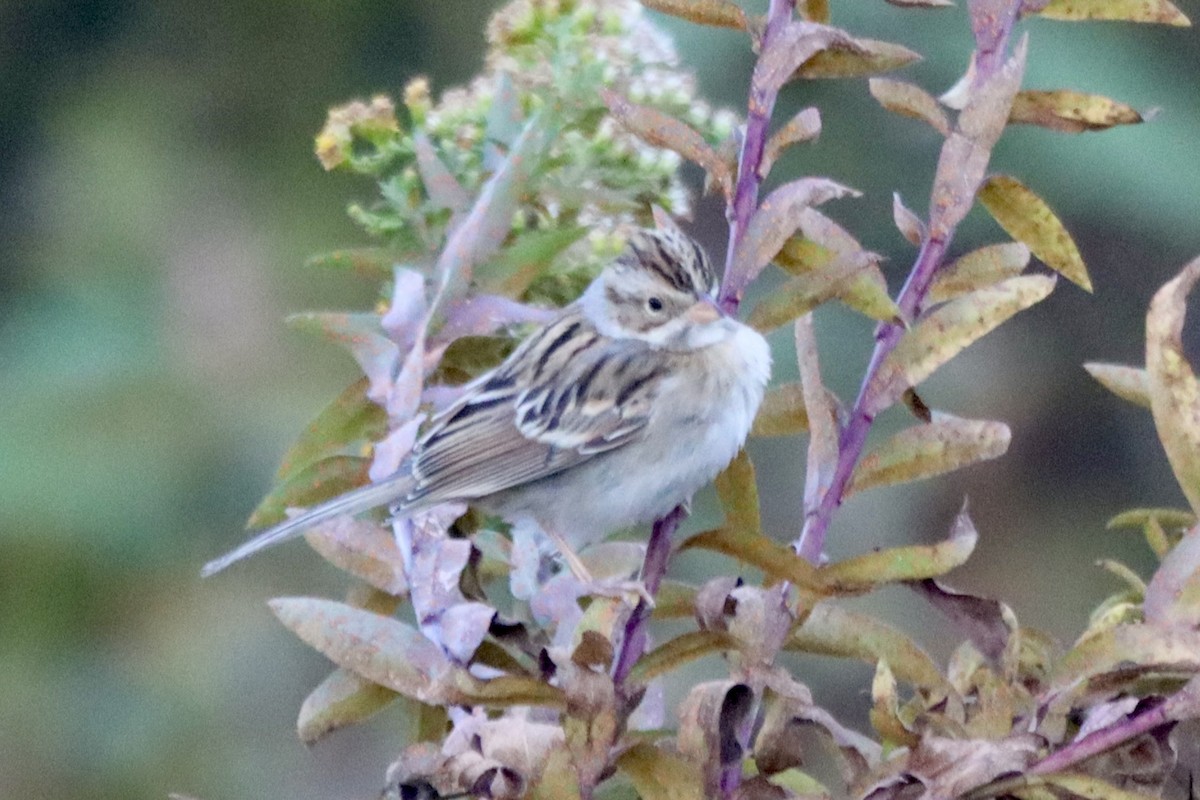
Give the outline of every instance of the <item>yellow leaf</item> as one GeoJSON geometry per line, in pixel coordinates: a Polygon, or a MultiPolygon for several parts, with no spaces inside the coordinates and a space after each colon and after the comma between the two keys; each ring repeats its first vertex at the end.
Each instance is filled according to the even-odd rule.
{"type": "Polygon", "coordinates": [[[1047,265],[1087,291],[1092,291],[1091,282],[1077,246],[1061,222],[1043,200],[1017,180],[1008,176],[997,175],[989,178],[979,190],[979,200],[1001,227],[1015,239],[1027,245],[1034,255],[1047,265]]]}
{"type": "Polygon", "coordinates": [[[1142,116],[1130,106],[1117,102],[1106,97],[1068,90],[1042,91],[1027,90],[1018,93],[1010,112],[1009,122],[1031,124],[1058,131],[1072,133],[1102,130],[1119,125],[1137,124],[1144,121],[1142,116]]]}
{"type": "Polygon", "coordinates": [[[643,742],[634,745],[619,756],[616,762],[618,768],[628,776],[642,800],[701,800],[705,797],[704,772],[685,758],[650,744],[643,742]]]}
{"type": "Polygon", "coordinates": [[[680,551],[698,548],[717,552],[749,564],[761,570],[773,580],[786,580],[804,590],[811,591],[817,587],[815,568],[807,561],[799,556],[790,548],[761,535],[746,537],[722,528],[699,533],[685,540],[679,547],[680,551]]]}
{"type": "Polygon", "coordinates": [[[1175,26],[1190,26],[1190,19],[1168,0],[1051,0],[1048,4],[1037,13],[1042,16],[1052,19],[1072,21],[1079,20],[1114,20],[1136,22],[1165,24],[1175,26]]]}
{"type": "Polygon", "coordinates": [[[1012,435],[1007,425],[995,421],[963,419],[938,413],[931,423],[913,426],[898,433],[863,457],[856,469],[847,495],[874,487],[913,481],[941,474],[981,461],[999,457],[1006,452],[1012,435]]]}
{"type": "Polygon", "coordinates": [[[760,406],[750,435],[764,437],[776,437],[793,435],[807,431],[808,427],[807,414],[804,405],[802,386],[798,381],[772,387],[766,394],[760,406]]]}
{"type": "Polygon", "coordinates": [[[858,77],[892,71],[922,59],[919,54],[900,45],[871,39],[857,38],[849,46],[837,41],[829,48],[817,53],[801,65],[795,74],[798,78],[837,78],[858,77]]]}
{"type": "Polygon", "coordinates": [[[1146,359],[1151,409],[1159,436],[1178,483],[1194,511],[1200,512],[1200,384],[1184,354],[1181,340],[1186,297],[1200,277],[1200,258],[1189,263],[1178,276],[1163,286],[1154,296],[1147,316],[1146,359]]]}
{"type": "Polygon", "coordinates": [[[853,261],[839,259],[819,269],[790,279],[755,306],[748,319],[749,324],[757,330],[766,333],[797,318],[847,290],[858,275],[874,266],[863,257],[853,261]]]}
{"type": "Polygon", "coordinates": [[[1046,297],[1055,285],[1055,278],[1039,275],[1029,275],[1013,278],[971,293],[948,303],[930,313],[905,334],[880,367],[870,392],[873,401],[869,411],[877,412],[891,405],[905,389],[915,386],[972,343],[997,327],[1016,313],[1033,305],[1046,297]]]}
{"type": "Polygon", "coordinates": [[[1021,274],[1030,261],[1030,250],[1019,241],[982,247],[966,254],[938,270],[927,296],[930,304],[941,303],[1021,274]]]}

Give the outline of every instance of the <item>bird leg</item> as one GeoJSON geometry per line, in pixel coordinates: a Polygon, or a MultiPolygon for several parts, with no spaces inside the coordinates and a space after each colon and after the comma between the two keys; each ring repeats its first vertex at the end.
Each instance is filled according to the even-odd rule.
{"type": "Polygon", "coordinates": [[[609,578],[597,580],[565,538],[551,527],[542,526],[542,528],[558,549],[572,575],[576,578],[589,594],[625,599],[633,595],[645,602],[650,609],[655,607],[655,600],[648,592],[644,583],[639,580],[616,580],[609,578]]]}

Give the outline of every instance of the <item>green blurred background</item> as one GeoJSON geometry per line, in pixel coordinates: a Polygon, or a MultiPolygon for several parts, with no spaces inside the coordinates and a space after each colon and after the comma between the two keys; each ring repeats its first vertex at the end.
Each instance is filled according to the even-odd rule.
{"type": "MultiPolygon", "coordinates": [[[[381,91],[397,94],[411,76],[427,74],[438,92],[465,80],[481,66],[484,20],[497,3],[476,0],[249,4],[222,0],[61,1],[0,5],[0,673],[0,798],[162,798],[170,790],[217,798],[364,798],[376,794],[405,724],[394,712],[306,751],[291,731],[300,702],[329,666],[273,620],[263,602],[278,594],[341,594],[344,580],[298,544],[201,583],[198,565],[240,540],[243,520],[269,485],[278,457],[307,420],[355,376],[354,362],[333,347],[287,330],[279,320],[290,311],[368,305],[376,288],[350,276],[304,269],[306,255],[365,241],[342,213],[347,201],[374,195],[366,183],[320,171],[310,147],[328,106],[381,91]]],[[[848,503],[831,533],[831,555],[942,536],[965,494],[983,538],[972,564],[954,576],[956,586],[1006,597],[1022,620],[1069,639],[1082,628],[1089,608],[1118,585],[1092,563],[1113,555],[1147,572],[1151,562],[1136,536],[1104,530],[1105,519],[1131,504],[1182,504],[1146,413],[1109,397],[1078,368],[1082,360],[1141,362],[1143,311],[1154,290],[1200,249],[1200,36],[1188,29],[1033,21],[1027,87],[1096,91],[1159,113],[1151,124],[1081,137],[1015,128],[1000,143],[992,166],[1022,177],[1051,203],[1076,236],[1097,287],[1091,296],[1063,282],[1051,299],[974,347],[925,386],[927,403],[959,414],[1006,420],[1015,432],[1008,457],[923,486],[880,490],[848,503]]],[[[859,81],[796,85],[783,93],[781,115],[816,102],[826,122],[821,141],[786,156],[775,174],[826,174],[866,192],[828,210],[888,260],[888,277],[897,287],[914,255],[889,222],[892,190],[923,210],[939,142],[930,129],[882,112],[859,81]]],[[[902,42],[928,57],[903,75],[937,92],[954,83],[970,48],[964,9],[908,13],[875,0],[834,2],[834,22],[862,35],[902,42]]],[[[739,34],[668,24],[708,98],[741,109],[750,57],[739,34]]],[[[754,443],[769,528],[782,539],[798,531],[803,439],[754,443]]],[[[851,399],[870,347],[870,324],[832,307],[817,315],[828,383],[851,399]]],[[[861,725],[870,669],[797,659],[821,699],[861,725]]],[[[949,639],[931,615],[896,591],[865,603],[944,652],[949,639]]],[[[718,253],[725,239],[720,207],[701,202],[692,228],[718,253]]],[[[956,253],[1004,235],[978,211],[962,227],[956,253]]],[[[786,331],[777,342],[778,376],[794,375],[786,331]]],[[[1180,7],[1196,19],[1200,4],[1187,0],[1180,7]]]]}

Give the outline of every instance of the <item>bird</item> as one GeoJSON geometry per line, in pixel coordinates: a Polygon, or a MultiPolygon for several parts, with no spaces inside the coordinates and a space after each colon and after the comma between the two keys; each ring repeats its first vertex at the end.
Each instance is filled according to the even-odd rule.
{"type": "Polygon", "coordinates": [[[576,552],[620,529],[652,521],[684,503],[731,462],[745,442],[771,374],[770,348],[761,334],[724,312],[717,301],[718,277],[702,246],[679,229],[634,229],[620,255],[606,265],[578,298],[521,342],[501,364],[467,384],[457,400],[434,417],[395,473],[383,480],[352,490],[276,525],[205,565],[201,574],[209,576],[258,551],[290,539],[333,518],[388,505],[395,516],[412,515],[442,503],[463,502],[512,522],[529,518],[552,538],[572,572],[583,581],[590,578],[576,552]]]}

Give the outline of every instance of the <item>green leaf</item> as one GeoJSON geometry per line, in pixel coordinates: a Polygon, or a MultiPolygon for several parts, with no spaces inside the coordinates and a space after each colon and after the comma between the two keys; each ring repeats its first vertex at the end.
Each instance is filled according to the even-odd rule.
{"type": "Polygon", "coordinates": [[[808,420],[804,402],[802,385],[798,382],[791,382],[773,387],[767,391],[760,406],[751,431],[751,436],[764,437],[774,437],[795,435],[808,430],[808,420]]]}
{"type": "Polygon", "coordinates": [[[391,279],[393,272],[393,265],[399,261],[407,260],[405,256],[383,247],[363,247],[340,249],[313,256],[306,260],[305,267],[347,270],[361,277],[372,280],[381,281],[391,279]]]}
{"type": "Polygon", "coordinates": [[[300,710],[297,722],[297,730],[300,740],[307,745],[313,745],[327,734],[342,728],[365,721],[400,697],[395,691],[371,682],[352,672],[339,668],[335,670],[305,698],[300,710]]]}
{"type": "Polygon", "coordinates": [[[491,106],[488,112],[485,130],[485,138],[490,142],[507,146],[517,139],[522,129],[522,112],[519,97],[509,72],[500,71],[496,76],[495,87],[491,106]]]}
{"type": "Polygon", "coordinates": [[[1089,374],[1112,393],[1127,401],[1146,408],[1151,408],[1149,392],[1149,379],[1145,369],[1121,365],[1096,362],[1090,362],[1083,365],[1089,374]]]}
{"type": "Polygon", "coordinates": [[[1048,296],[1056,283],[1053,277],[1039,275],[1028,275],[1010,279],[952,301],[931,312],[905,333],[896,347],[888,356],[877,373],[870,395],[873,401],[870,411],[877,412],[887,407],[897,399],[905,389],[916,386],[944,364],[972,343],[993,330],[1016,313],[1033,305],[1048,296]]]}
{"type": "Polygon", "coordinates": [[[679,550],[704,549],[723,554],[756,567],[775,580],[787,580],[802,589],[811,590],[818,588],[815,568],[808,562],[797,555],[789,548],[761,535],[747,537],[740,531],[732,531],[722,528],[693,535],[680,544],[679,550]]]}
{"type": "Polygon", "coordinates": [[[247,523],[247,528],[256,528],[274,524],[286,519],[286,508],[311,506],[367,483],[370,459],[350,456],[331,456],[315,462],[296,472],[269,492],[254,510],[247,523]]]}
{"type": "Polygon", "coordinates": [[[631,680],[638,684],[644,684],[689,662],[710,654],[739,649],[739,640],[727,632],[718,630],[698,630],[688,632],[665,642],[644,655],[636,664],[631,673],[631,680]]]}
{"type": "Polygon", "coordinates": [[[884,584],[938,577],[965,563],[973,551],[978,540],[978,533],[965,515],[959,515],[948,539],[935,545],[914,545],[876,551],[820,567],[816,577],[827,593],[846,595],[862,593],[884,584]]]}
{"type": "Polygon", "coordinates": [[[470,196],[441,160],[427,136],[418,129],[413,136],[413,143],[416,159],[416,165],[429,198],[435,208],[459,212],[465,211],[470,205],[470,196]]]}
{"type": "Polygon", "coordinates": [[[950,135],[950,125],[945,113],[935,98],[916,85],[902,81],[884,78],[871,78],[868,83],[870,93],[884,108],[897,114],[924,121],[944,136],[950,135]]]}
{"type": "Polygon", "coordinates": [[[1086,20],[1109,20],[1163,24],[1175,26],[1190,26],[1190,19],[1168,0],[1051,0],[1048,4],[1036,12],[1041,16],[1052,19],[1069,21],[1086,20]]]}
{"type": "Polygon", "coordinates": [[[825,302],[845,292],[860,275],[875,265],[861,257],[856,260],[837,260],[819,269],[790,279],[771,293],[756,305],[749,316],[748,323],[757,330],[766,333],[790,322],[800,316],[806,314],[825,302]]]}
{"type": "Polygon", "coordinates": [[[328,406],[319,413],[283,457],[276,476],[278,480],[285,480],[298,471],[323,458],[342,453],[351,448],[360,448],[364,443],[376,441],[387,433],[387,418],[385,409],[365,397],[369,381],[364,377],[351,384],[328,406]]]}
{"type": "Polygon", "coordinates": [[[1119,125],[1137,124],[1144,121],[1142,116],[1132,107],[1103,96],[1068,90],[1042,91],[1026,90],[1017,94],[1010,114],[1010,122],[1036,125],[1061,132],[1074,133],[1103,130],[1119,125]]]}
{"type": "Polygon", "coordinates": [[[1020,182],[1008,176],[998,175],[989,178],[979,191],[979,200],[1001,227],[1015,239],[1027,245],[1034,255],[1051,268],[1089,292],[1092,290],[1091,281],[1077,246],[1064,226],[1045,202],[1020,182]]]}
{"type": "Polygon", "coordinates": [[[1200,277],[1200,259],[1195,259],[1157,292],[1151,302],[1146,325],[1146,365],[1151,408],[1158,434],[1179,485],[1194,511],[1200,512],[1200,384],[1183,351],[1181,336],[1186,308],[1186,297],[1200,277]]]}
{"type": "Polygon", "coordinates": [[[617,768],[630,779],[642,800],[703,800],[705,796],[703,773],[696,765],[679,755],[645,742],[636,744],[623,752],[616,760],[617,768]]]}
{"type": "Polygon", "coordinates": [[[864,456],[856,468],[847,495],[870,488],[919,480],[948,472],[982,461],[999,457],[1006,453],[1012,433],[1006,424],[993,421],[964,419],[938,413],[930,423],[917,425],[901,431],[864,456]]]}
{"type": "Polygon", "coordinates": [[[944,691],[950,687],[930,656],[905,634],[873,617],[846,609],[829,602],[822,602],[814,607],[802,624],[793,630],[784,645],[786,649],[828,656],[859,659],[868,663],[886,660],[899,678],[919,687],[944,691]]]}
{"type": "Polygon", "coordinates": [[[1009,242],[983,247],[966,254],[937,271],[927,296],[930,304],[941,303],[1020,275],[1029,263],[1031,253],[1027,246],[1019,242],[1009,242]]]}

